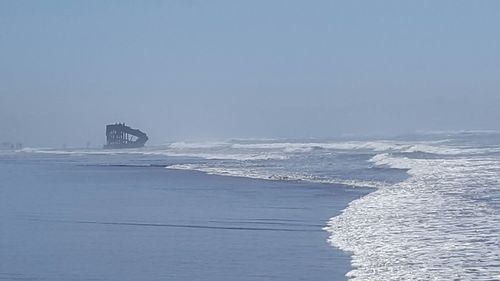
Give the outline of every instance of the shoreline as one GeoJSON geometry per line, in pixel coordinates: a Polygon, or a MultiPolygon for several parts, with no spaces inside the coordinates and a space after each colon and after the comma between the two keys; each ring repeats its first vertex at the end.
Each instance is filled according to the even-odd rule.
{"type": "Polygon", "coordinates": [[[92,278],[110,280],[154,280],[158,279],[179,280],[271,280],[347,280],[345,274],[351,270],[351,254],[330,246],[327,241],[329,233],[323,229],[331,217],[339,215],[351,201],[369,193],[371,189],[314,183],[257,179],[206,174],[202,172],[166,169],[162,167],[143,168],[116,166],[77,166],[74,162],[51,165],[47,162],[18,160],[15,164],[0,162],[1,170],[11,172],[10,176],[2,175],[4,196],[0,200],[0,204],[5,223],[10,226],[0,232],[3,250],[0,254],[0,273],[5,274],[19,274],[23,278],[34,278],[56,280],[92,278]]]}

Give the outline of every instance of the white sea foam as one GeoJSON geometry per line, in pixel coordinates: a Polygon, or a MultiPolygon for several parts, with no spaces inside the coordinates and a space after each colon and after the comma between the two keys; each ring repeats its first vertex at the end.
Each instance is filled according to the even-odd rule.
{"type": "Polygon", "coordinates": [[[377,188],[384,184],[384,183],[373,181],[351,180],[331,178],[323,178],[300,173],[284,172],[274,172],[264,169],[259,169],[251,167],[228,167],[212,166],[205,164],[176,164],[165,167],[169,169],[186,170],[198,171],[214,175],[229,176],[268,180],[291,181],[305,181],[314,183],[335,184],[339,184],[357,187],[364,187],[377,188]]]}
{"type": "Polygon", "coordinates": [[[263,160],[282,160],[287,159],[287,156],[281,154],[269,153],[257,153],[247,154],[239,153],[241,154],[231,153],[214,153],[192,152],[171,152],[167,151],[162,153],[162,155],[182,157],[194,157],[201,158],[209,160],[235,160],[240,161],[263,160]]]}
{"type": "Polygon", "coordinates": [[[388,150],[392,149],[396,149],[400,147],[399,144],[387,141],[362,142],[360,141],[353,141],[351,142],[315,142],[311,143],[289,142],[258,143],[244,144],[233,144],[231,148],[240,149],[280,149],[292,151],[298,150],[309,149],[328,149],[345,150],[362,149],[378,151],[388,150]]]}
{"type": "Polygon", "coordinates": [[[200,148],[204,149],[215,148],[224,147],[230,145],[228,142],[220,141],[222,142],[176,142],[169,144],[169,148],[176,149],[193,149],[200,148]]]}
{"type": "Polygon", "coordinates": [[[444,140],[436,141],[429,141],[413,142],[399,141],[382,140],[378,141],[359,141],[337,142],[322,142],[302,143],[280,142],[266,143],[234,144],[230,146],[234,149],[245,149],[282,150],[285,152],[309,152],[315,149],[340,150],[363,150],[379,152],[387,151],[398,152],[406,152],[408,153],[417,152],[441,155],[479,154],[484,153],[499,152],[498,148],[489,149],[487,148],[472,148],[456,147],[441,145],[444,140]]]}
{"type": "Polygon", "coordinates": [[[386,186],[360,199],[353,201],[341,215],[331,219],[327,228],[331,235],[329,240],[332,245],[352,253],[354,269],[347,276],[353,280],[500,280],[500,248],[498,236],[500,229],[500,218],[498,197],[500,192],[500,159],[496,157],[460,157],[441,159],[412,159],[384,153],[374,157],[370,160],[379,165],[408,169],[412,176],[407,180],[398,184],[386,186]]]}

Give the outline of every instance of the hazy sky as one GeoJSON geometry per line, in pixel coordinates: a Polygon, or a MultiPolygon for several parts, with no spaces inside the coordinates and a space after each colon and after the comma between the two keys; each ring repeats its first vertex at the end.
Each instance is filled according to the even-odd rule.
{"type": "Polygon", "coordinates": [[[0,2],[0,141],[20,141],[33,146],[85,145],[88,140],[94,145],[104,144],[104,124],[121,121],[146,131],[153,143],[182,139],[241,137],[325,137],[346,134],[393,134],[425,130],[500,129],[500,1],[254,1],[6,1],[0,2]]]}

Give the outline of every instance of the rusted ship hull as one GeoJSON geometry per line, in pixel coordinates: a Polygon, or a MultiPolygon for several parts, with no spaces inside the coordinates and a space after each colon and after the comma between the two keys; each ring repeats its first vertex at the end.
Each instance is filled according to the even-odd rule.
{"type": "Polygon", "coordinates": [[[133,129],[123,123],[117,123],[117,124],[106,125],[106,132],[107,144],[103,146],[106,149],[114,149],[135,148],[139,148],[144,146],[148,139],[147,135],[143,132],[137,129],[133,129]]]}

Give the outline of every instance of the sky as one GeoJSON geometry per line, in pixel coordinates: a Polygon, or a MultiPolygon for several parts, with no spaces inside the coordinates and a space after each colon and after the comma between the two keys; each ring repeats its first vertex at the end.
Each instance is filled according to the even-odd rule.
{"type": "Polygon", "coordinates": [[[264,137],[291,138],[397,134],[441,130],[500,130],[500,1],[355,1],[281,1],[275,0],[229,1],[33,1],[1,0],[0,5],[0,141],[22,142],[27,146],[85,146],[87,142],[100,147],[105,141],[105,124],[123,122],[147,132],[153,145],[180,140],[264,137]]]}

